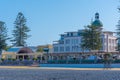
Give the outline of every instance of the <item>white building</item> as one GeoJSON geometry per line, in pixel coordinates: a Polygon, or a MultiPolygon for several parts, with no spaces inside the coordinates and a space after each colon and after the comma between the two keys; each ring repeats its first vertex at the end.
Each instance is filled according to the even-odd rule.
{"type": "MultiPolygon", "coordinates": [[[[83,30],[77,30],[79,31],[71,32],[65,32],[65,33],[60,35],[60,40],[56,41],[54,41],[53,46],[53,52],[56,53],[66,53],[79,52],[83,52],[83,51],[80,46],[82,36],[79,34],[83,32],[83,30]]],[[[107,52],[115,52],[116,50],[117,43],[116,41],[116,37],[114,36],[114,32],[108,31],[103,31],[101,34],[102,43],[102,47],[100,51],[107,52]]],[[[99,15],[97,12],[95,15],[95,21],[92,22],[92,25],[99,26],[97,27],[102,26],[103,26],[100,20],[99,19],[99,15]]],[[[87,50],[86,52],[88,52],[87,50]]]]}

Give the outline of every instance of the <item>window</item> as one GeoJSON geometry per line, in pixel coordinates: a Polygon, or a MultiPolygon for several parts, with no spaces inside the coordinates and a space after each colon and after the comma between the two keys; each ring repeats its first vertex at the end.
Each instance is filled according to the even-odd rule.
{"type": "Polygon", "coordinates": [[[79,43],[79,39],[72,39],[71,43],[72,41],[72,44],[78,44],[79,43]]]}
{"type": "Polygon", "coordinates": [[[109,50],[111,50],[111,46],[109,46],[109,50]]]}
{"type": "Polygon", "coordinates": [[[72,47],[72,51],[78,51],[80,47],[77,45],[73,46],[72,47]]]}
{"type": "Polygon", "coordinates": [[[104,38],[104,43],[107,43],[106,38],[104,38]]]}
{"type": "Polygon", "coordinates": [[[105,44],[104,46],[104,50],[107,50],[107,46],[105,44]]]}
{"type": "Polygon", "coordinates": [[[104,38],[102,38],[100,39],[103,44],[104,42],[104,38]]]}
{"type": "Polygon", "coordinates": [[[69,36],[69,33],[67,33],[67,36],[69,36]]]}
{"type": "Polygon", "coordinates": [[[60,47],[60,52],[63,52],[64,51],[64,47],[60,47]]]}
{"type": "Polygon", "coordinates": [[[70,40],[68,39],[66,39],[65,42],[65,44],[70,44],[70,40]]]}
{"type": "Polygon", "coordinates": [[[68,45],[66,48],[67,53],[69,50],[70,52],[70,47],[68,45]]]}
{"type": "Polygon", "coordinates": [[[78,32],[78,36],[81,36],[81,34],[82,33],[78,32]]]}
{"type": "Polygon", "coordinates": [[[73,36],[73,33],[71,33],[71,36],[73,36]]]}
{"type": "Polygon", "coordinates": [[[58,52],[58,47],[54,47],[54,52],[58,52]]]}
{"type": "Polygon", "coordinates": [[[78,44],[78,39],[75,39],[75,43],[78,44]]]}
{"type": "Polygon", "coordinates": [[[111,39],[109,39],[109,43],[111,44],[111,39]]]}
{"type": "Polygon", "coordinates": [[[112,44],[114,44],[114,38],[112,41],[112,44]]]}

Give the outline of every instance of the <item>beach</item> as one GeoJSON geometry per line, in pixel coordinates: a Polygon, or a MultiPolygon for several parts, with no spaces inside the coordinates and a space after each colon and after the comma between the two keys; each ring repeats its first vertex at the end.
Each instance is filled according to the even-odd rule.
{"type": "Polygon", "coordinates": [[[118,68],[108,69],[108,70],[100,68],[53,68],[37,67],[17,66],[0,66],[0,80],[120,80],[120,69],[118,68]]]}

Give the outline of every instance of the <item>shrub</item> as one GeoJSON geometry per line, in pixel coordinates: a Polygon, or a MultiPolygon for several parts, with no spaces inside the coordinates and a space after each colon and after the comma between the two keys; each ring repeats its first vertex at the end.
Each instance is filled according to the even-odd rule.
{"type": "Polygon", "coordinates": [[[120,59],[118,59],[113,62],[115,63],[120,63],[120,59]]]}
{"type": "Polygon", "coordinates": [[[82,60],[81,62],[85,64],[89,64],[94,63],[94,60],[82,60]]]}
{"type": "Polygon", "coordinates": [[[57,60],[57,63],[63,64],[66,63],[66,60],[57,60]]]}
{"type": "Polygon", "coordinates": [[[98,58],[97,63],[104,63],[104,59],[99,59],[98,58]]]}
{"type": "Polygon", "coordinates": [[[33,58],[34,61],[37,61],[39,59],[37,58],[33,58]]]}
{"type": "Polygon", "coordinates": [[[27,59],[28,60],[30,60],[29,56],[27,59]]]}
{"type": "Polygon", "coordinates": [[[12,61],[13,61],[17,60],[13,58],[12,61]]]}
{"type": "Polygon", "coordinates": [[[1,61],[4,61],[6,59],[2,58],[1,57],[1,61]]]}
{"type": "Polygon", "coordinates": [[[22,61],[24,59],[21,58],[18,60],[22,61]]]}
{"type": "Polygon", "coordinates": [[[76,63],[80,63],[80,61],[78,60],[68,60],[68,63],[75,64],[76,63]]]}
{"type": "Polygon", "coordinates": [[[12,58],[8,58],[9,61],[13,59],[12,58]]]}
{"type": "Polygon", "coordinates": [[[46,62],[52,64],[55,63],[57,62],[54,60],[49,60],[46,62]]]}

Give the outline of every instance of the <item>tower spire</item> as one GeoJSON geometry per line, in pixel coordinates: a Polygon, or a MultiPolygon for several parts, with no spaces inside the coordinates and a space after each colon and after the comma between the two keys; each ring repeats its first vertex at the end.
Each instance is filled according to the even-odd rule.
{"type": "Polygon", "coordinates": [[[95,13],[95,20],[99,20],[99,13],[95,13]]]}
{"type": "Polygon", "coordinates": [[[95,14],[95,19],[92,23],[92,25],[96,26],[97,27],[102,27],[103,25],[101,21],[99,19],[99,13],[97,11],[95,14]]]}

